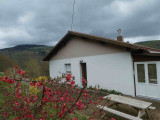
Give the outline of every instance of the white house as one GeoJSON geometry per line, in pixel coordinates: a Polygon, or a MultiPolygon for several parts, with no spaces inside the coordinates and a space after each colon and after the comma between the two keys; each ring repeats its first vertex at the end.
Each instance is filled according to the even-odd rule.
{"type": "Polygon", "coordinates": [[[160,50],[128,43],[124,42],[122,36],[118,36],[116,40],[105,38],[95,36],[77,32],[69,31],[57,44],[49,53],[44,59],[44,61],[49,61],[50,76],[52,77],[61,76],[61,73],[69,73],[71,72],[73,76],[75,76],[76,83],[80,86],[82,85],[82,81],[81,83],[82,76],[88,80],[88,86],[92,86],[99,85],[101,88],[106,89],[119,91],[126,95],[147,97],[151,98],[160,99],[160,50]]]}

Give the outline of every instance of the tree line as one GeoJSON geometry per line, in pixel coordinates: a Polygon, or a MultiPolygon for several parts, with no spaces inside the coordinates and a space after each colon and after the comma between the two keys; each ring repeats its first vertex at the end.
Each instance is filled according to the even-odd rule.
{"type": "Polygon", "coordinates": [[[15,56],[16,55],[8,56],[4,54],[0,54],[0,72],[2,72],[7,73],[8,69],[13,67],[16,66],[17,66],[22,69],[26,70],[26,73],[34,77],[37,77],[41,75],[46,76],[50,75],[49,74],[49,67],[48,62],[42,61],[43,57],[44,56],[38,56],[32,53],[26,52],[22,53],[22,54],[15,56]]]}

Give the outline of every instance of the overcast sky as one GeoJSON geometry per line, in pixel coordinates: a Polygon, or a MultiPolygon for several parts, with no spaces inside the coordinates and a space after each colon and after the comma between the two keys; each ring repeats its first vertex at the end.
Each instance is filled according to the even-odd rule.
{"type": "MultiPolygon", "coordinates": [[[[125,41],[134,42],[152,40],[160,40],[160,0],[76,0],[75,7],[73,30],[75,31],[87,33],[104,37],[116,39],[117,33],[117,29],[121,28],[125,39],[125,41]]],[[[22,44],[41,44],[53,46],[71,29],[72,12],[73,4],[73,0],[0,0],[0,48],[4,48],[22,44]]]]}

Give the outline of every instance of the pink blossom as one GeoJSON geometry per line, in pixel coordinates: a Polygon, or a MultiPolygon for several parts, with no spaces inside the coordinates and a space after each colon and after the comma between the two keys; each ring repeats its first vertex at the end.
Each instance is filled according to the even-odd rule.
{"type": "Polygon", "coordinates": [[[15,82],[11,79],[7,79],[7,81],[9,84],[13,84],[15,82]]]}
{"type": "Polygon", "coordinates": [[[25,75],[25,71],[21,71],[23,70],[20,71],[21,75],[25,75]]]}
{"type": "Polygon", "coordinates": [[[4,114],[5,119],[6,118],[8,114],[9,113],[5,111],[4,114]]]}

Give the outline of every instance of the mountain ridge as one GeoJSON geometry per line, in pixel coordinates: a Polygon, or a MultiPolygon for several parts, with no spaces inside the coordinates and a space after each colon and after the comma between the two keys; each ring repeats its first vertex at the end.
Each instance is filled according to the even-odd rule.
{"type": "Polygon", "coordinates": [[[40,47],[45,46],[47,45],[43,45],[29,44],[20,44],[22,45],[18,45],[11,47],[0,49],[1,52],[1,50],[12,49],[19,49],[17,48],[21,49],[21,48],[25,49],[35,47],[40,47]]]}
{"type": "Polygon", "coordinates": [[[148,41],[136,42],[135,44],[144,46],[153,48],[158,49],[160,49],[160,40],[152,40],[148,41]]]}
{"type": "Polygon", "coordinates": [[[43,56],[49,52],[52,47],[50,46],[42,45],[28,44],[21,44],[23,45],[19,45],[12,47],[0,49],[0,53],[3,54],[10,56],[12,54],[14,54],[14,52],[30,52],[34,54],[40,54],[38,55],[43,56]]]}
{"type": "MultiPolygon", "coordinates": [[[[29,44],[20,44],[22,45],[17,45],[13,47],[11,47],[0,49],[0,53],[7,51],[18,51],[21,50],[19,51],[23,50],[21,51],[28,50],[34,51],[38,52],[40,50],[48,52],[51,50],[52,46],[43,45],[29,44]]],[[[151,40],[147,41],[143,41],[134,43],[135,44],[144,46],[153,48],[160,49],[160,40],[151,40]]]]}

